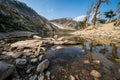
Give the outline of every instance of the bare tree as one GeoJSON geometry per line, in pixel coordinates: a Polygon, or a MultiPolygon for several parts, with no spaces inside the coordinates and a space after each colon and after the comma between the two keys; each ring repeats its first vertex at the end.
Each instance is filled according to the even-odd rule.
{"type": "Polygon", "coordinates": [[[118,13],[119,11],[120,13],[120,2],[118,2],[116,10],[115,9],[114,14],[118,13]]]}
{"type": "Polygon", "coordinates": [[[93,29],[95,27],[97,18],[96,15],[97,17],[97,13],[101,4],[103,3],[107,3],[108,5],[109,1],[110,0],[97,0],[95,4],[94,5],[94,12],[92,22],[93,29]]]}
{"type": "Polygon", "coordinates": [[[86,28],[88,26],[88,22],[92,11],[92,9],[94,5],[94,4],[93,2],[89,8],[88,6],[88,10],[86,14],[86,28]]]}

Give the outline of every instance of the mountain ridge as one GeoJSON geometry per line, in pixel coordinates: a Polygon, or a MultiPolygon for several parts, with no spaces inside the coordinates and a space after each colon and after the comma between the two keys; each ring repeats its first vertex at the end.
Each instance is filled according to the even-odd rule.
{"type": "Polygon", "coordinates": [[[75,27],[78,23],[74,20],[71,18],[67,18],[69,17],[65,18],[60,18],[52,20],[49,21],[52,23],[60,26],[64,26],[62,27],[67,29],[70,28],[75,29],[75,27]]]}
{"type": "Polygon", "coordinates": [[[58,28],[54,25],[50,23],[47,19],[42,16],[41,16],[31,8],[29,7],[24,3],[17,0],[0,0],[0,24],[1,28],[0,32],[7,32],[19,30],[22,31],[20,30],[25,31],[30,31],[39,33],[39,34],[44,36],[45,35],[52,33],[52,30],[57,30],[58,28]]]}

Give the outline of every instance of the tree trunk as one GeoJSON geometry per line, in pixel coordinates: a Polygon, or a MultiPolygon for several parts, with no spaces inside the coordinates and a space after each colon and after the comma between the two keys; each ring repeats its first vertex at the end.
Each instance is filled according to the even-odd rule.
{"type": "Polygon", "coordinates": [[[88,27],[88,23],[90,16],[91,15],[87,15],[86,20],[86,27],[88,27]]]}
{"type": "Polygon", "coordinates": [[[98,10],[100,6],[101,2],[101,0],[98,0],[96,3],[95,7],[94,8],[94,13],[92,21],[92,27],[95,28],[97,18],[96,18],[98,10]]]}
{"type": "Polygon", "coordinates": [[[96,7],[94,10],[94,14],[92,22],[92,27],[95,28],[96,22],[96,18],[98,9],[96,7]]]}

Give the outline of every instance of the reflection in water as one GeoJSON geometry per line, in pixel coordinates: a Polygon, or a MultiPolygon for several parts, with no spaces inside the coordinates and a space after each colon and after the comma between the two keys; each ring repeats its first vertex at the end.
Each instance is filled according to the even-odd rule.
{"type": "Polygon", "coordinates": [[[119,59],[117,58],[119,58],[117,54],[117,48],[115,44],[112,44],[112,54],[113,58],[119,59]]]}
{"type": "Polygon", "coordinates": [[[93,42],[90,42],[89,48],[90,46],[90,51],[89,56],[90,54],[89,59],[92,64],[93,60],[92,54],[94,53],[92,53],[93,49],[93,42]]]}
{"type": "Polygon", "coordinates": [[[112,51],[110,57],[109,55],[109,59],[116,63],[117,62],[119,62],[119,54],[118,56],[119,53],[117,51],[118,49],[115,44],[111,44],[112,48],[112,51]]]}
{"type": "Polygon", "coordinates": [[[84,40],[76,39],[82,42],[81,43],[80,45],[74,45],[68,46],[62,45],[65,47],[58,50],[52,48],[55,48],[55,46],[48,50],[47,54],[46,54],[45,58],[48,58],[51,62],[51,64],[48,70],[50,70],[50,71],[54,77],[51,77],[51,80],[70,80],[69,77],[71,75],[75,77],[76,79],[74,80],[94,80],[92,76],[90,76],[91,69],[92,70],[97,70],[103,76],[98,80],[119,80],[120,78],[120,74],[117,70],[119,69],[119,64],[115,65],[114,66],[112,62],[111,61],[115,62],[114,61],[114,60],[119,58],[120,51],[119,53],[118,49],[120,49],[120,48],[117,48],[115,44],[110,45],[112,46],[102,45],[97,45],[97,42],[96,45],[94,41],[90,42],[84,40]],[[93,60],[97,60],[100,61],[100,64],[94,64],[95,61],[93,60]],[[104,54],[99,54],[100,50],[101,50],[106,53],[104,54]],[[86,64],[83,62],[86,61],[88,60],[90,61],[86,64]],[[53,52],[50,52],[51,51],[53,52]]]}

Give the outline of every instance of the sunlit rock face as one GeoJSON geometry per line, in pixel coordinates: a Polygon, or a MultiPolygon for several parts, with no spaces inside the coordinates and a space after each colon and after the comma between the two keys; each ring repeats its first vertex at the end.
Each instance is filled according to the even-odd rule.
{"type": "Polygon", "coordinates": [[[0,0],[0,24],[1,28],[0,26],[0,32],[7,32],[19,30],[26,31],[30,31],[40,33],[38,34],[43,35],[47,34],[47,32],[51,31],[55,29],[56,29],[56,27],[50,23],[49,22],[47,19],[37,14],[33,9],[29,7],[24,3],[17,0],[0,0]]]}

